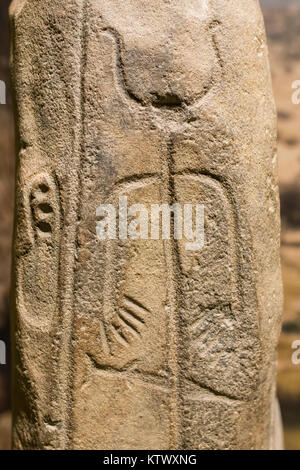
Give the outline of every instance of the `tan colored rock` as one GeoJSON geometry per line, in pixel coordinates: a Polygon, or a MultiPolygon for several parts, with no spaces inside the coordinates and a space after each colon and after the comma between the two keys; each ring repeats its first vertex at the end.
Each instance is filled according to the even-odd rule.
{"type": "Polygon", "coordinates": [[[14,448],[165,449],[267,449],[273,447],[276,352],[281,313],[281,279],[279,257],[279,218],[276,170],[276,123],[263,22],[257,0],[69,0],[14,0],[11,7],[13,38],[12,56],[19,137],[16,213],[14,317],[15,345],[14,448]],[[183,240],[99,240],[96,235],[96,210],[100,203],[117,204],[120,195],[127,196],[129,204],[205,204],[205,246],[199,251],[187,251],[183,240]]]}

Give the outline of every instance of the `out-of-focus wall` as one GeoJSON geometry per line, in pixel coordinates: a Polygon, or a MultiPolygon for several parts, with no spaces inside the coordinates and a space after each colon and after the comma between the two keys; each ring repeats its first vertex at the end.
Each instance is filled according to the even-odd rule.
{"type": "Polygon", "coordinates": [[[282,410],[285,432],[286,449],[300,449],[300,364],[293,362],[293,355],[296,351],[292,347],[295,342],[300,340],[300,105],[293,99],[296,89],[291,87],[295,82],[300,80],[300,0],[261,0],[265,19],[269,43],[270,57],[273,85],[278,113],[278,143],[279,177],[281,197],[282,232],[282,244],[281,251],[284,289],[284,304],[283,331],[280,339],[278,369],[278,392],[282,410]]]}
{"type": "Polygon", "coordinates": [[[0,104],[0,340],[5,341],[7,353],[6,365],[0,365],[0,449],[4,449],[9,448],[10,442],[9,436],[10,420],[10,383],[9,379],[10,371],[9,348],[9,291],[11,260],[11,243],[13,220],[14,192],[14,134],[13,117],[9,75],[9,48],[8,25],[8,15],[7,13],[10,0],[1,0],[0,5],[0,80],[4,82],[6,86],[6,104],[0,104]]]}

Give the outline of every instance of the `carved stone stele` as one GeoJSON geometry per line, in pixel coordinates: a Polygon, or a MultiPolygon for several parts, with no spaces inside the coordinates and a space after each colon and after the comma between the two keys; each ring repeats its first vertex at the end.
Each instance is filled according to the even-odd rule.
{"type": "Polygon", "coordinates": [[[276,351],[281,319],[281,279],[279,257],[279,218],[276,167],[276,123],[263,21],[257,0],[13,0],[11,8],[12,36],[12,71],[17,109],[18,157],[13,295],[14,378],[14,449],[266,449],[280,446],[274,442],[276,416],[275,389],[276,351]],[[96,235],[96,210],[100,203],[117,204],[120,195],[128,196],[128,204],[203,204],[205,208],[205,246],[199,251],[186,251],[183,240],[99,240],[96,235]]]}

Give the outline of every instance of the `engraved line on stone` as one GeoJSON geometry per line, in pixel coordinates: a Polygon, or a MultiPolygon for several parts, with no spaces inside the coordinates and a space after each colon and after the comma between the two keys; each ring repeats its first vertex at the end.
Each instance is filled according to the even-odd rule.
{"type": "Polygon", "coordinates": [[[174,173],[174,176],[181,177],[190,176],[196,178],[194,179],[203,177],[218,184],[227,202],[229,211],[229,215],[230,229],[233,236],[232,250],[231,251],[233,270],[233,281],[235,288],[238,293],[240,299],[243,299],[244,297],[242,290],[239,283],[236,281],[239,279],[241,267],[238,258],[240,257],[237,252],[238,245],[237,240],[238,214],[237,216],[235,199],[233,197],[231,193],[231,189],[230,184],[227,179],[216,173],[214,173],[206,169],[202,168],[195,170],[185,169],[174,173]]]}
{"type": "Polygon", "coordinates": [[[126,347],[128,347],[130,343],[129,343],[125,337],[122,332],[118,331],[118,327],[117,327],[113,324],[112,323],[111,328],[113,333],[118,342],[122,345],[126,347]]]}
{"type": "Polygon", "coordinates": [[[133,312],[129,309],[126,309],[126,307],[124,307],[120,309],[120,310],[127,320],[128,321],[135,323],[136,327],[139,327],[144,325],[145,321],[139,317],[133,312]]]}
{"type": "Polygon", "coordinates": [[[102,33],[107,34],[113,39],[115,44],[116,60],[116,68],[119,85],[121,89],[130,100],[135,102],[142,106],[145,106],[145,103],[136,96],[129,88],[126,73],[122,55],[123,55],[122,48],[123,50],[123,40],[121,36],[117,30],[112,27],[108,26],[102,29],[102,33]]]}
{"type": "Polygon", "coordinates": [[[104,352],[109,355],[111,353],[109,344],[106,331],[106,327],[105,326],[104,321],[100,320],[100,332],[104,349],[104,352]]]}
{"type": "MultiPolygon", "coordinates": [[[[201,93],[199,93],[192,101],[183,100],[178,97],[175,97],[175,103],[169,103],[169,100],[165,97],[158,98],[156,102],[145,102],[133,93],[130,89],[127,78],[123,58],[123,39],[119,32],[114,27],[108,26],[102,29],[102,34],[108,33],[114,41],[116,46],[115,50],[116,54],[116,67],[118,83],[120,88],[124,92],[126,97],[132,101],[143,107],[149,106],[156,108],[166,108],[171,110],[174,109],[177,113],[177,109],[184,106],[188,107],[197,106],[209,92],[215,84],[214,75],[211,76],[209,84],[204,87],[201,93]]],[[[223,68],[223,63],[217,41],[214,34],[211,34],[211,40],[215,55],[222,72],[223,68]]],[[[221,24],[216,20],[212,21],[208,27],[208,31],[212,31],[215,26],[221,24]]]]}
{"type": "Polygon", "coordinates": [[[114,267],[115,265],[115,253],[112,240],[108,240],[104,248],[105,252],[105,271],[103,291],[103,314],[104,322],[108,322],[107,323],[109,329],[109,323],[113,316],[115,311],[115,307],[113,301],[114,297],[113,296],[115,279],[114,267]]]}
{"type": "Polygon", "coordinates": [[[145,313],[146,314],[150,313],[141,303],[131,297],[129,297],[125,295],[124,298],[124,303],[127,308],[130,311],[136,316],[137,320],[144,322],[139,318],[138,314],[140,314],[142,317],[145,313]]]}
{"type": "MultiPolygon", "coordinates": [[[[124,296],[123,305],[120,309],[116,316],[116,318],[119,322],[125,329],[125,331],[129,332],[136,337],[141,337],[140,328],[144,326],[145,322],[141,315],[149,312],[140,304],[140,303],[131,298],[124,296]]],[[[111,324],[112,331],[115,337],[119,343],[126,347],[130,344],[126,337],[120,328],[113,324],[111,324]]]]}
{"type": "Polygon", "coordinates": [[[183,381],[186,385],[192,386],[195,390],[196,391],[202,390],[212,395],[213,397],[218,398],[226,399],[237,402],[241,402],[244,400],[241,400],[235,396],[227,393],[220,393],[213,388],[206,385],[197,380],[190,376],[184,376],[183,381]]]}
{"type": "MultiPolygon", "coordinates": [[[[103,313],[104,321],[109,322],[116,313],[117,309],[113,302],[115,295],[115,285],[114,287],[115,279],[115,242],[108,239],[105,248],[105,270],[103,296],[103,313]]],[[[123,179],[117,183],[113,191],[112,197],[116,198],[120,193],[139,188],[144,187],[147,185],[159,182],[160,180],[158,174],[145,174],[141,175],[134,175],[123,179]]],[[[142,324],[145,322],[143,318],[144,315],[150,313],[142,304],[128,296],[125,296],[123,300],[122,309],[127,311],[133,321],[133,317],[142,324]]]]}
{"type": "Polygon", "coordinates": [[[140,371],[135,368],[133,363],[133,367],[131,367],[131,363],[127,365],[120,369],[115,368],[110,366],[100,365],[91,354],[87,354],[88,358],[89,358],[93,368],[97,375],[109,377],[116,377],[125,380],[131,381],[135,381],[140,384],[146,387],[151,387],[165,392],[170,393],[169,381],[169,377],[163,377],[157,374],[154,374],[150,372],[140,371]]]}
{"type": "MultiPolygon", "coordinates": [[[[169,143],[169,147],[168,168],[164,170],[168,171],[169,177],[169,193],[173,203],[176,199],[174,181],[174,176],[193,176],[199,180],[199,177],[210,178],[210,180],[214,180],[221,185],[222,191],[224,195],[223,185],[218,176],[209,174],[207,175],[202,172],[189,170],[178,173],[174,172],[174,167],[173,156],[174,146],[172,138],[169,143]]],[[[175,365],[174,361],[176,357],[178,362],[178,345],[175,337],[175,343],[173,339],[173,354],[175,354],[171,364],[171,367],[175,376],[173,392],[176,395],[174,400],[173,409],[173,424],[179,428],[179,411],[177,408],[179,403],[182,398],[180,394],[181,384],[181,377],[184,372],[181,369],[179,373],[179,364],[175,365]]],[[[174,240],[172,245],[174,260],[176,273],[177,279],[178,279],[181,273],[179,257],[178,245],[174,240]]],[[[235,242],[236,244],[236,228],[232,219],[232,207],[225,192],[225,198],[229,205],[230,215],[231,229],[235,236],[235,242]]],[[[176,333],[176,329],[180,320],[179,315],[179,307],[177,304],[177,318],[175,318],[175,325],[173,319],[173,334],[176,333]]],[[[176,440],[176,434],[172,437],[178,448],[178,443],[179,433],[177,433],[177,443],[176,440]]],[[[235,245],[231,248],[235,252],[235,245]]],[[[212,388],[210,392],[215,392],[212,388]]],[[[172,314],[175,315],[175,310],[172,314]]]]}
{"type": "MultiPolygon", "coordinates": [[[[237,282],[240,276],[240,271],[241,267],[238,260],[240,256],[237,252],[238,248],[237,237],[238,217],[236,211],[236,207],[234,199],[230,191],[230,183],[218,175],[206,170],[188,170],[190,169],[177,172],[175,176],[184,177],[188,176],[196,178],[202,177],[211,179],[211,180],[216,182],[221,188],[228,205],[229,221],[229,228],[232,234],[233,238],[231,246],[231,254],[233,262],[233,277],[232,279],[234,291],[237,293],[241,308],[243,311],[244,297],[241,285],[242,283],[237,282]]],[[[234,311],[231,304],[227,304],[234,319],[236,319],[234,311]]],[[[217,341],[214,341],[209,349],[212,350],[215,346],[217,341]]],[[[232,362],[237,353],[232,352],[232,362]]],[[[198,348],[201,344],[201,338],[199,338],[198,348]]],[[[209,352],[206,348],[206,354],[209,352]]],[[[229,376],[229,370],[227,374],[229,376]]]]}
{"type": "MultiPolygon", "coordinates": [[[[169,324],[169,353],[168,362],[171,373],[172,392],[170,398],[170,449],[176,449],[180,448],[180,388],[180,366],[178,358],[179,316],[178,291],[177,289],[180,277],[180,267],[178,255],[178,246],[175,240],[164,241],[166,264],[169,268],[169,274],[167,278],[167,295],[169,307],[170,307],[168,320],[169,324]]],[[[173,155],[174,149],[173,136],[170,134],[167,147],[168,151],[167,155],[162,155],[162,161],[161,159],[163,180],[162,182],[163,199],[172,204],[176,201],[176,197],[174,183],[174,162],[173,155]]],[[[174,220],[172,216],[171,221],[171,229],[174,234],[174,220]]]]}
{"type": "Polygon", "coordinates": [[[134,336],[139,337],[140,335],[140,333],[136,326],[132,323],[131,323],[129,319],[128,320],[129,315],[125,315],[123,311],[123,313],[119,312],[119,316],[118,314],[119,320],[123,326],[131,332],[134,336]]]}
{"type": "MultiPolygon", "coordinates": [[[[108,240],[106,244],[106,257],[105,255],[106,263],[106,273],[104,281],[104,293],[103,310],[104,318],[111,319],[116,310],[115,306],[112,303],[114,289],[111,283],[115,281],[114,264],[111,259],[114,259],[114,243],[108,240]]],[[[158,174],[147,173],[149,174],[135,175],[124,178],[124,179],[116,183],[113,193],[115,197],[119,193],[146,186],[160,181],[158,174]]],[[[149,312],[142,304],[128,296],[125,296],[123,302],[123,310],[126,310],[131,317],[131,321],[134,318],[141,323],[144,323],[143,315],[149,313],[149,312]]],[[[116,334],[113,335],[119,340],[119,343],[125,345],[116,334]]]]}
{"type": "Polygon", "coordinates": [[[242,290],[241,283],[237,282],[241,275],[241,271],[242,267],[239,261],[240,255],[238,251],[238,238],[237,234],[238,222],[238,216],[236,208],[236,202],[231,192],[231,187],[229,182],[219,174],[215,173],[204,168],[194,170],[186,169],[176,172],[175,171],[175,176],[183,177],[187,176],[196,177],[194,178],[204,177],[216,182],[220,187],[227,201],[228,206],[229,210],[229,214],[230,228],[233,235],[232,253],[233,277],[233,281],[239,298],[244,302],[244,295],[242,290]]]}
{"type": "MultiPolygon", "coordinates": [[[[213,49],[221,72],[221,76],[225,75],[224,74],[224,64],[219,46],[214,29],[222,23],[218,20],[214,20],[209,23],[207,30],[209,34],[213,49]]],[[[215,74],[213,73],[210,78],[209,83],[204,86],[202,92],[196,97],[192,103],[190,103],[190,107],[196,108],[201,102],[209,93],[217,83],[217,79],[215,78],[215,74]]]]}
{"type": "Polygon", "coordinates": [[[123,59],[124,42],[122,37],[120,33],[114,28],[110,26],[106,26],[102,31],[109,34],[115,42],[116,48],[116,66],[117,76],[120,88],[124,92],[126,97],[137,103],[139,105],[144,107],[148,105],[160,108],[160,107],[164,107],[170,109],[174,108],[176,109],[184,104],[188,104],[175,95],[170,94],[161,97],[157,95],[156,97],[156,101],[152,103],[150,102],[146,102],[138,97],[130,88],[127,78],[126,73],[126,68],[123,59]]]}
{"type": "Polygon", "coordinates": [[[87,27],[88,23],[87,12],[88,3],[87,0],[82,0],[80,8],[80,29],[79,76],[78,80],[79,96],[78,103],[75,103],[76,122],[74,124],[74,156],[72,162],[72,170],[70,173],[68,184],[68,197],[66,211],[66,219],[65,223],[68,228],[65,235],[65,242],[62,252],[65,254],[61,264],[64,270],[62,276],[61,305],[61,329],[64,333],[61,337],[59,368],[59,386],[60,390],[59,401],[60,412],[62,417],[62,425],[60,437],[60,447],[66,449],[71,448],[72,422],[72,390],[74,366],[73,347],[72,341],[74,322],[74,282],[76,259],[76,243],[78,232],[78,225],[80,201],[80,196],[82,189],[81,171],[82,161],[82,155],[84,152],[84,131],[85,109],[85,80],[87,40],[87,27]]]}
{"type": "Polygon", "coordinates": [[[157,174],[146,174],[148,173],[144,174],[132,175],[133,176],[123,178],[115,183],[115,192],[117,189],[118,193],[122,193],[128,191],[133,191],[131,190],[142,188],[148,185],[160,182],[160,176],[157,174]]]}
{"type": "MultiPolygon", "coordinates": [[[[38,328],[41,332],[45,333],[49,332],[49,327],[57,308],[58,297],[57,288],[56,284],[56,298],[54,302],[52,311],[44,318],[31,316],[32,310],[25,298],[24,291],[26,268],[24,271],[24,257],[36,246],[37,236],[35,232],[38,228],[38,223],[33,214],[34,207],[38,207],[34,202],[33,193],[40,190],[44,186],[48,188],[45,196],[51,198],[51,208],[53,204],[52,215],[54,216],[53,225],[53,236],[58,236],[60,231],[61,223],[61,209],[57,192],[57,186],[55,176],[46,172],[33,174],[29,179],[24,189],[23,199],[25,214],[25,222],[31,246],[27,246],[25,250],[22,250],[22,256],[19,260],[16,268],[17,274],[16,278],[17,286],[17,307],[20,314],[26,317],[26,323],[33,328],[38,328]]],[[[57,259],[56,273],[58,280],[60,275],[60,265],[57,259]]],[[[53,256],[59,258],[60,242],[58,242],[58,247],[53,256]]],[[[49,242],[47,238],[42,238],[41,241],[49,242]]]]}
{"type": "Polygon", "coordinates": [[[211,39],[212,37],[212,43],[215,53],[216,56],[223,75],[224,73],[224,61],[223,61],[220,49],[216,36],[215,29],[221,25],[221,22],[218,20],[213,20],[209,25],[208,27],[212,34],[211,39]]]}

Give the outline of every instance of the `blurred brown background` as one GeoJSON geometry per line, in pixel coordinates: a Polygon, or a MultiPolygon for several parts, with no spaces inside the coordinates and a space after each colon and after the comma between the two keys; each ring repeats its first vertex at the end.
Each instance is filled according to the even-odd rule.
{"type": "Polygon", "coordinates": [[[265,0],[261,1],[266,24],[270,55],[273,84],[278,113],[278,146],[280,191],[281,195],[282,243],[281,251],[285,300],[284,305],[284,320],[279,349],[278,374],[278,391],[282,412],[285,430],[285,441],[286,449],[300,449],[300,365],[292,365],[291,356],[294,351],[291,346],[295,340],[300,340],[300,105],[293,104],[292,99],[293,90],[292,83],[300,78],[300,0],[265,0]]]}
{"type": "MultiPolygon", "coordinates": [[[[14,192],[14,145],[13,122],[12,105],[10,95],[8,58],[9,50],[8,27],[8,20],[7,11],[10,0],[1,0],[0,5],[0,79],[6,83],[7,91],[6,105],[0,104],[0,340],[5,341],[8,353],[9,349],[9,302],[10,256],[13,218],[14,192]]],[[[10,416],[8,411],[10,407],[10,387],[9,378],[10,366],[8,357],[8,361],[6,365],[0,365],[0,449],[6,449],[9,445],[9,438],[10,416]]]]}
{"type": "MultiPolygon", "coordinates": [[[[293,340],[300,340],[300,105],[292,104],[292,83],[296,80],[300,80],[300,0],[261,0],[264,14],[269,42],[271,65],[274,89],[278,112],[278,128],[279,172],[282,210],[282,260],[285,297],[283,330],[280,342],[278,368],[278,391],[281,404],[284,424],[286,449],[300,449],[300,365],[293,365],[291,358],[293,351],[292,346],[293,340]]],[[[12,105],[10,93],[8,58],[9,52],[8,29],[8,16],[7,12],[10,0],[1,0],[0,9],[0,79],[7,84],[7,105],[0,105],[0,317],[0,340],[6,341],[8,356],[6,365],[0,365],[0,450],[9,448],[10,410],[10,388],[9,375],[10,370],[9,347],[9,301],[10,253],[13,218],[14,180],[14,139],[12,105]]]]}

